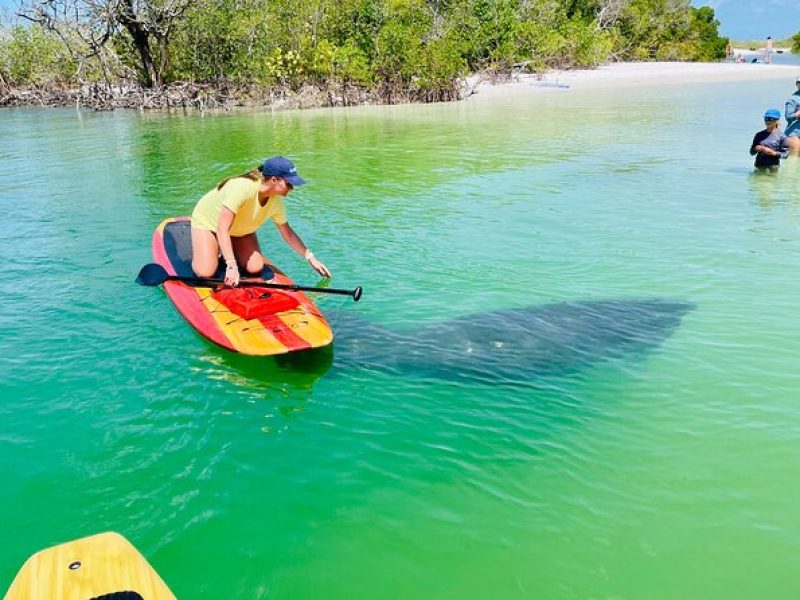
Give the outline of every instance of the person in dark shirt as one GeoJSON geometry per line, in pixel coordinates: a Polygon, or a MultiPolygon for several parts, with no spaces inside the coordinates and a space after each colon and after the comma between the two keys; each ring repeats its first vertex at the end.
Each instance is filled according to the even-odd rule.
{"type": "Polygon", "coordinates": [[[780,111],[776,109],[771,109],[764,112],[765,129],[756,133],[750,148],[750,155],[755,157],[755,168],[760,171],[776,172],[780,165],[780,159],[788,156],[789,147],[786,135],[779,130],[780,111]]]}
{"type": "Polygon", "coordinates": [[[784,132],[787,136],[791,155],[800,155],[800,74],[796,79],[796,91],[786,100],[784,117],[787,125],[784,132]]]}

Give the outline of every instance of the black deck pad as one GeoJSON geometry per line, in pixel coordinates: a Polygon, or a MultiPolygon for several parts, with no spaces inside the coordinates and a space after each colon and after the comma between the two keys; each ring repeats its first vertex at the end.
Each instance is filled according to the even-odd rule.
{"type": "Polygon", "coordinates": [[[176,275],[183,277],[195,277],[191,265],[192,256],[191,235],[191,221],[176,221],[168,223],[165,228],[163,235],[165,249],[170,262],[175,270],[176,275]]]}
{"type": "MultiPolygon", "coordinates": [[[[195,277],[191,266],[192,256],[191,233],[191,220],[169,222],[166,226],[163,235],[165,250],[170,262],[175,270],[175,274],[181,277],[195,277]]],[[[221,257],[214,278],[222,279],[225,275],[225,264],[221,257]]],[[[266,280],[272,279],[274,275],[273,268],[266,264],[261,275],[266,280]]]]}

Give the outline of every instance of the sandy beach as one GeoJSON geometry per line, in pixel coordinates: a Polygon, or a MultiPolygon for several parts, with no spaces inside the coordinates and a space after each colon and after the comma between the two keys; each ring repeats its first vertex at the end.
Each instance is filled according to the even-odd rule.
{"type": "Polygon", "coordinates": [[[540,89],[544,92],[562,89],[566,86],[573,90],[691,84],[697,83],[747,81],[756,80],[786,80],[789,85],[800,72],[800,66],[790,65],[735,63],[642,62],[638,63],[617,63],[604,65],[592,70],[556,70],[543,74],[517,74],[509,81],[495,84],[475,77],[469,81],[475,92],[483,97],[523,90],[540,89]]]}

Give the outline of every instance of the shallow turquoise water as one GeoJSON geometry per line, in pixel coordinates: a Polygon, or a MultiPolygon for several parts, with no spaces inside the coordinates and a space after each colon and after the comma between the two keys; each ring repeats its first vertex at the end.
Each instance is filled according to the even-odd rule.
{"type": "MultiPolygon", "coordinates": [[[[800,557],[798,383],[800,267],[800,160],[789,160],[777,178],[752,176],[748,146],[764,109],[781,105],[792,83],[764,82],[582,92],[534,89],[491,101],[479,96],[458,104],[205,116],[77,113],[70,110],[5,110],[0,113],[0,250],[7,268],[0,282],[3,402],[0,406],[0,509],[3,514],[0,581],[9,582],[27,555],[45,546],[109,529],[123,533],[145,554],[180,598],[698,598],[790,598],[796,596],[796,563],[800,557]],[[457,317],[495,310],[583,301],[665,298],[694,304],[674,331],[649,349],[510,384],[504,380],[472,382],[342,362],[325,355],[296,363],[234,356],[207,343],[186,325],[160,290],[133,285],[133,276],[148,261],[151,230],[166,216],[186,214],[209,186],[275,152],[293,157],[310,184],[288,199],[290,221],[334,273],[333,286],[366,288],[361,304],[321,295],[316,300],[334,325],[353,315],[406,332],[457,317]]],[[[269,225],[261,233],[267,253],[298,282],[316,284],[313,273],[285,247],[269,225]]]]}

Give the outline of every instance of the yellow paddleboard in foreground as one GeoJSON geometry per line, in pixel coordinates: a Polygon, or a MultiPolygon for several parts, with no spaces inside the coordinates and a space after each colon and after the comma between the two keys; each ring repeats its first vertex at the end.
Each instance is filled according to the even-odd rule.
{"type": "Polygon", "coordinates": [[[106,532],[45,549],[31,556],[22,567],[6,593],[5,600],[174,600],[175,596],[141,554],[122,536],[113,532],[106,532]]]}

